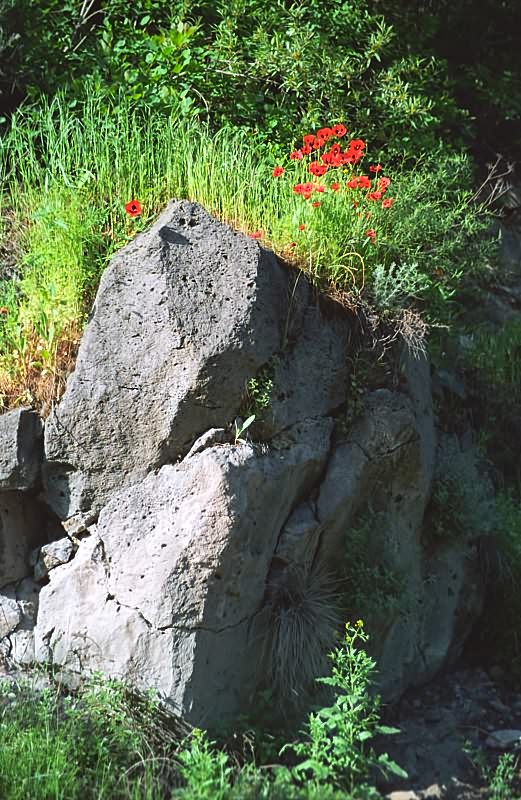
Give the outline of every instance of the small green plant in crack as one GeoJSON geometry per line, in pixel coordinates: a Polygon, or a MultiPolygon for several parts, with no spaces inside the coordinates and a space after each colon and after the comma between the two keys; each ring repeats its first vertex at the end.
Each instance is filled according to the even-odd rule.
{"type": "Polygon", "coordinates": [[[245,443],[245,439],[241,438],[244,432],[255,420],[255,415],[250,415],[244,422],[238,418],[235,419],[234,424],[234,444],[236,445],[239,443],[245,443]]]}
{"type": "Polygon", "coordinates": [[[253,415],[259,420],[263,420],[271,404],[271,399],[274,385],[273,380],[273,366],[269,364],[260,369],[256,376],[248,379],[247,386],[246,414],[253,415]]]}

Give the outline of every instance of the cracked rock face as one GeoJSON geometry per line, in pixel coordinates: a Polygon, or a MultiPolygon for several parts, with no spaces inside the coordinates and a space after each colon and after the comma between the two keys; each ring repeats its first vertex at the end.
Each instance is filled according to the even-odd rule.
{"type": "MultiPolygon", "coordinates": [[[[198,205],[184,201],[171,203],[154,226],[117,254],[104,274],[66,393],[46,424],[43,480],[45,501],[63,523],[44,513],[33,496],[40,484],[38,457],[31,462],[31,448],[17,432],[33,418],[12,414],[0,474],[0,574],[5,622],[0,651],[19,663],[50,662],[75,676],[94,670],[156,690],[192,723],[210,727],[245,711],[268,674],[266,656],[274,642],[275,598],[289,598],[286,576],[302,576],[302,587],[323,569],[335,580],[323,589],[329,603],[350,547],[350,534],[366,511],[376,514],[380,525],[368,528],[365,550],[372,563],[401,572],[404,594],[413,599],[406,611],[386,608],[370,617],[360,608],[371,634],[386,700],[400,695],[410,684],[427,679],[457,654],[479,612],[483,593],[466,546],[443,543],[429,550],[422,539],[422,527],[432,483],[436,444],[428,359],[404,357],[400,366],[408,387],[400,392],[381,388],[367,395],[363,412],[342,439],[334,418],[347,399],[351,323],[348,316],[315,295],[305,278],[287,270],[256,242],[215,221],[198,205]],[[273,384],[268,412],[247,431],[265,435],[264,444],[236,443],[229,424],[242,411],[246,382],[264,370],[273,384]],[[39,556],[33,574],[28,556],[35,547],[39,556]]],[[[333,610],[317,639],[316,656],[329,637],[333,610]]]]}
{"type": "Polygon", "coordinates": [[[82,544],[73,562],[55,568],[50,574],[50,583],[41,590],[38,622],[35,631],[36,657],[76,671],[100,669],[108,675],[128,677],[143,688],[153,686],[195,724],[211,724],[239,712],[255,688],[264,635],[255,618],[262,608],[267,576],[280,531],[299,498],[309,493],[319,478],[329,451],[333,420],[319,419],[300,423],[288,431],[280,448],[264,454],[250,444],[215,446],[193,455],[178,465],[169,465],[113,498],[101,512],[96,534],[82,544]]]}

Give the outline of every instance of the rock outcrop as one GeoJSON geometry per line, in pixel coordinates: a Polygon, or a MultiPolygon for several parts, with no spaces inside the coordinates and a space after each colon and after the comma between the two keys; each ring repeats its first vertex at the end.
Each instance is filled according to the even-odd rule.
{"type": "Polygon", "coordinates": [[[5,480],[17,481],[10,503],[44,502],[62,522],[49,534],[31,537],[33,522],[3,529],[0,573],[5,609],[4,654],[25,663],[33,658],[60,668],[69,675],[95,670],[155,689],[191,721],[209,727],[248,708],[259,686],[287,674],[287,694],[305,687],[292,685],[295,674],[317,664],[334,635],[335,611],[325,603],[341,589],[345,607],[353,590],[343,573],[355,532],[365,520],[367,558],[399,576],[405,601],[369,614],[384,696],[390,699],[432,675],[457,655],[481,609],[483,592],[472,542],[431,541],[423,526],[430,496],[437,442],[427,359],[402,352],[402,384],[369,392],[353,425],[344,425],[355,322],[339,305],[319,299],[305,277],[286,268],[256,242],[214,220],[198,205],[184,201],[170,204],[156,223],[115,256],[104,274],[65,394],[46,424],[41,500],[26,492],[40,470],[20,472],[11,456],[6,459],[5,480]],[[269,375],[269,406],[253,407],[245,394],[248,379],[269,375]],[[258,418],[241,438],[232,428],[233,419],[253,411],[258,418]],[[305,613],[306,647],[297,644],[305,613]],[[279,641],[282,618],[289,643],[279,641]],[[34,575],[28,567],[28,554],[33,548],[34,575]],[[20,547],[24,555],[3,556],[20,547]]]}

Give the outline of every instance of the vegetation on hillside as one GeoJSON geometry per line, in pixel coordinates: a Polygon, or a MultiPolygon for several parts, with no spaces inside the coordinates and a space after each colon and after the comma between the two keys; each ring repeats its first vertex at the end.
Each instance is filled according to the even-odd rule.
{"type": "MultiPolygon", "coordinates": [[[[514,57],[521,20],[519,1],[425,0],[278,0],[274,4],[255,0],[134,0],[0,0],[0,410],[31,403],[45,415],[61,395],[102,273],[113,253],[153,222],[169,198],[189,198],[304,270],[319,288],[356,309],[370,309],[371,318],[415,349],[422,349],[426,330],[437,365],[450,366],[450,353],[473,387],[473,420],[480,425],[479,457],[497,465],[503,486],[496,504],[476,497],[476,454],[447,454],[451,470],[440,461],[431,506],[433,542],[448,535],[486,537],[495,530],[500,550],[492,568],[505,579],[493,599],[493,612],[480,633],[485,651],[496,640],[509,664],[521,665],[516,589],[521,570],[521,483],[516,448],[504,439],[520,414],[519,324],[510,322],[498,336],[465,322],[466,304],[495,280],[497,260],[490,222],[499,209],[480,203],[479,187],[490,161],[519,159],[521,136],[521,68],[514,57]]],[[[103,722],[96,716],[97,690],[79,701],[47,696],[29,710],[22,703],[7,704],[2,711],[2,742],[16,742],[0,750],[4,797],[87,797],[94,786],[98,797],[160,797],[166,781],[174,797],[372,797],[365,783],[369,751],[357,746],[376,731],[376,708],[369,703],[366,679],[359,680],[361,718],[345,714],[346,687],[338,685],[337,704],[310,716],[306,738],[287,749],[279,770],[239,766],[199,732],[168,756],[150,748],[148,714],[140,731],[129,717],[119,688],[104,700],[103,722]],[[24,732],[14,741],[13,725],[24,732]]],[[[352,579],[361,605],[367,584],[374,581],[377,604],[401,604],[399,575],[380,573],[360,559],[352,579]]],[[[341,683],[354,664],[371,670],[351,646],[364,637],[358,627],[347,634],[333,672],[341,683]]],[[[469,410],[454,398],[439,410],[439,424],[451,433],[466,422],[469,410]]],[[[353,540],[363,554],[363,524],[353,540]]],[[[250,400],[259,402],[260,388],[250,385],[250,400]]]]}

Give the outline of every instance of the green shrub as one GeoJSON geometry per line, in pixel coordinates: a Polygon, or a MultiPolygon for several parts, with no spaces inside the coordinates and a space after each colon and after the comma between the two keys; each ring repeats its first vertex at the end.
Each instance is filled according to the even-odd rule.
{"type": "Polygon", "coordinates": [[[344,3],[339,0],[326,0],[319,5],[308,0],[270,5],[254,0],[188,3],[180,0],[168,4],[159,0],[138,0],[131,4],[109,0],[102,7],[52,0],[17,0],[18,20],[23,42],[23,61],[21,67],[33,100],[42,91],[53,93],[64,85],[71,102],[82,102],[86,78],[110,90],[125,85],[129,99],[139,105],[211,119],[215,125],[232,123],[286,138],[297,126],[317,126],[341,116],[355,134],[365,133],[375,152],[383,146],[395,152],[424,152],[436,147],[442,133],[465,119],[452,98],[443,60],[412,50],[369,0],[344,3]]]}

